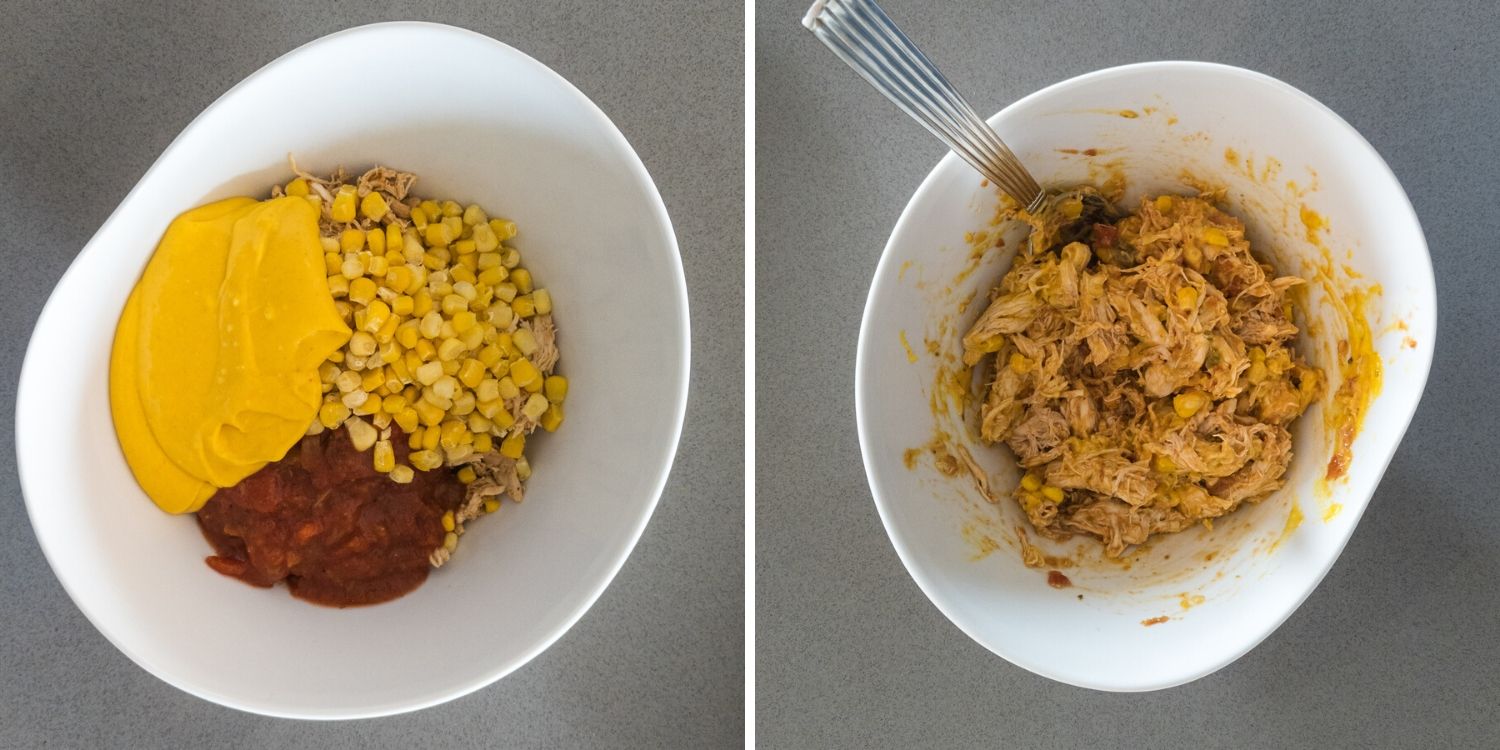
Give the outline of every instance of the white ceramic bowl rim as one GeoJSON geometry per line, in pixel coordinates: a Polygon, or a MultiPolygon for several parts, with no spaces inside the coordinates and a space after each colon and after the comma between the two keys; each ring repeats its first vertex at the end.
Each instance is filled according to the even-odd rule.
{"type": "MultiPolygon", "coordinates": [[[[399,21],[369,24],[334,32],[304,44],[276,58],[230,88],[183,128],[115,209],[58,280],[59,287],[75,274],[84,273],[94,243],[132,203],[141,187],[193,128],[242,88],[270,70],[293,61],[308,50],[334,39],[388,29],[423,29],[463,35],[494,45],[532,65],[591,113],[626,161],[625,166],[642,194],[651,200],[652,220],[664,228],[665,248],[673,259],[671,284],[683,313],[675,334],[682,343],[680,361],[666,364],[675,367],[681,388],[673,397],[670,439],[663,444],[648,503],[605,575],[599,578],[587,595],[548,636],[520,656],[460,685],[407,700],[359,711],[298,713],[216,693],[181,681],[126,644],[102,624],[102,619],[67,576],[58,574],[59,582],[88,620],[113,645],[148,672],[179,689],[232,708],[276,717],[326,720],[370,718],[418,710],[459,698],[497,681],[545,651],[581,619],[617,575],[645,529],[665,487],[681,435],[686,413],[690,365],[690,331],[687,287],[676,236],[660,194],[636,151],[605,113],[571,83],[544,64],[498,40],[467,29],[430,22],[399,21]]],[[[34,416],[21,400],[32,382],[47,377],[33,365],[31,342],[18,381],[16,440],[18,476],[33,528],[45,558],[54,571],[62,571],[54,557],[58,548],[37,522],[32,497],[39,497],[35,483],[42,480],[26,472],[27,425],[34,416]]],[[[33,327],[34,331],[53,318],[69,314],[55,294],[47,300],[33,327]]]]}
{"type": "MultiPolygon", "coordinates": [[[[926,176],[896,222],[875,270],[861,323],[855,366],[855,412],[864,468],[876,508],[894,548],[909,574],[932,603],[963,633],[1006,660],[1043,677],[1086,688],[1119,692],[1140,692],[1157,690],[1187,683],[1223,668],[1254,648],[1290,617],[1316,588],[1337,560],[1340,554],[1329,555],[1313,582],[1274,623],[1249,641],[1192,671],[1174,678],[1131,685],[1105,684],[1072,674],[1063,674],[1019,649],[1006,649],[980,636],[956,611],[916,559],[887,507],[889,502],[878,489],[871,431],[879,426],[871,424],[863,409],[870,371],[866,366],[876,334],[871,323],[881,279],[893,274],[895,240],[912,219],[916,200],[958,156],[949,151],[926,176]]],[[[1129,74],[1186,70],[1209,71],[1240,77],[1281,90],[1325,114],[1355,148],[1364,151],[1393,184],[1400,186],[1395,174],[1371,144],[1342,117],[1310,95],[1272,76],[1229,65],[1197,61],[1155,61],[1124,65],[1098,70],[1058,82],[1023,97],[986,120],[993,125],[1016,109],[1082,84],[1129,74]]],[[[1419,354],[1416,391],[1421,392],[1428,378],[1436,339],[1436,312],[1412,335],[1427,343],[1419,354]]],[[[1415,280],[1429,299],[1436,299],[1435,283],[1431,270],[1430,252],[1425,241],[1409,252],[1420,252],[1427,272],[1425,278],[1415,280]]],[[[1408,196],[1401,190],[1402,214],[1393,221],[1408,222],[1420,232],[1420,223],[1408,196]]],[[[1383,475],[1401,439],[1398,433],[1388,452],[1380,458],[1378,468],[1383,475]]],[[[1400,433],[1404,433],[1416,411],[1416,404],[1400,425],[1400,433]]],[[[1337,546],[1340,553],[1351,535],[1345,535],[1337,546]]],[[[1361,505],[1353,511],[1361,515],[1366,506],[1361,505]]]]}

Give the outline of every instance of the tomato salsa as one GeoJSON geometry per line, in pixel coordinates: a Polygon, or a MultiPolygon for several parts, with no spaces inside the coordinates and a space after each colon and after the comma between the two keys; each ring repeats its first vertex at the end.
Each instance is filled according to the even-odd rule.
{"type": "MultiPolygon", "coordinates": [[[[430,569],[429,555],[443,544],[445,532],[442,523],[443,514],[461,505],[465,487],[450,470],[418,471],[410,483],[399,484],[374,469],[368,453],[357,452],[344,429],[304,437],[282,460],[268,465],[234,486],[218,490],[197,513],[200,528],[217,553],[205,559],[216,572],[265,588],[285,579],[293,596],[319,604],[337,607],[375,604],[398,598],[423,584],[430,569]]],[[[407,440],[395,429],[392,438],[398,464],[407,462],[407,440]]]]}

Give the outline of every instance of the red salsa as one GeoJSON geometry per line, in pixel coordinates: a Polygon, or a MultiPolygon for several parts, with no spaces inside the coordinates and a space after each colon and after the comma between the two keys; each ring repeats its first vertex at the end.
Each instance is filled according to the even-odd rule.
{"type": "MultiPolygon", "coordinates": [[[[233,487],[219,490],[197,513],[200,528],[217,553],[205,560],[217,572],[265,588],[285,579],[293,596],[315,603],[338,607],[374,604],[398,598],[423,584],[431,567],[428,555],[444,543],[443,514],[460,506],[465,490],[452,471],[416,472],[412,483],[400,484],[373,469],[371,451],[357,452],[343,429],[305,437],[280,461],[270,464],[233,487]]],[[[395,429],[392,438],[397,463],[406,463],[408,441],[395,429]]]]}

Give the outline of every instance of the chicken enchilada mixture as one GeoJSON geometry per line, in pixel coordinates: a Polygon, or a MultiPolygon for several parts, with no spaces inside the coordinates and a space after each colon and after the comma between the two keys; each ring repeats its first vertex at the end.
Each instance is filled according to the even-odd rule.
{"type": "Polygon", "coordinates": [[[965,366],[989,365],[992,375],[980,408],[980,435],[985,442],[1006,444],[1016,455],[1024,474],[1014,496],[1037,532],[1055,540],[1081,533],[1099,538],[1112,558],[1155,534],[1173,533],[1230,513],[1243,503],[1260,501],[1280,487],[1292,456],[1291,423],[1325,391],[1325,376],[1296,353],[1298,334],[1288,292],[1304,280],[1277,272],[1253,255],[1242,223],[1203,198],[1165,195],[1143,199],[1134,214],[1121,213],[1094,189],[1083,188],[1054,195],[1035,216],[1022,214],[1033,230],[981,315],[962,339],[965,366]]]}
{"type": "Polygon", "coordinates": [[[550,293],[521,262],[515,222],[490,216],[479,206],[414,197],[415,175],[379,166],[358,176],[339,171],[326,179],[296,170],[296,178],[272,188],[269,199],[231,198],[189,210],[170,223],[124,309],[111,353],[110,394],[116,433],[132,473],[153,503],[168,513],[192,513],[213,548],[209,568],[260,587],[284,581],[299,598],[332,606],[371,604],[394,599],[415,588],[452,556],[468,523],[523,499],[530,474],[527,440],[560,427],[569,383],[557,370],[559,354],[550,293]]]}

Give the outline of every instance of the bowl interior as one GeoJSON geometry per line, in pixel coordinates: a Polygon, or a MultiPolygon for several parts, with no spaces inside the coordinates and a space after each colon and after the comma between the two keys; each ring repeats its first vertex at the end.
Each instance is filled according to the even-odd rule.
{"type": "Polygon", "coordinates": [[[1216,522],[1213,532],[1199,527],[1153,542],[1121,562],[1106,561],[1092,539],[1055,543],[1029,536],[1047,554],[1069,557],[1072,588],[1049,588],[1045,573],[1022,565],[1016,529],[1027,524],[1014,502],[986,503],[969,478],[942,476],[927,452],[907,453],[929,444],[940,429],[969,450],[1002,496],[1019,480],[1010,451],[978,441],[972,415],[937,415],[929,405],[934,379],[960,349],[957,339],[982,310],[989,290],[1009,267],[1022,232],[993,224],[999,198],[950,153],[925,181],[902,215],[879,265],[862,326],[857,377],[857,410],[867,473],[888,533],[907,567],[935,604],[971,637],[1016,664],[1067,683],[1112,690],[1156,689],[1203,676],[1244,653],[1286,618],[1324,575],[1349,537],[1415,409],[1430,365],[1437,311],[1429,256],[1411,205],[1385,163],[1349,125],[1311,98],[1276,80],[1236,68],[1198,63],[1154,63],[1106,70],[1056,85],[1016,103],[990,121],[1045,186],[1125,180],[1124,207],[1133,209],[1142,195],[1223,186],[1230,209],[1247,224],[1253,247],[1286,272],[1312,280],[1299,307],[1304,354],[1331,376],[1330,394],[1295,424],[1295,455],[1284,490],[1216,522]],[[1384,369],[1384,381],[1362,424],[1347,479],[1321,483],[1331,454],[1324,408],[1338,384],[1338,340],[1347,336],[1343,311],[1352,292],[1370,295],[1364,310],[1384,369]],[[1005,245],[978,255],[972,248],[991,245],[999,232],[1005,245]]]}
{"type": "Polygon", "coordinates": [[[674,236],[662,202],[638,158],[612,123],[577,90],[542,65],[511,48],[472,32],[428,24],[382,24],[335,34],[286,55],[236,86],[184,131],[84,249],[55,291],[38,323],[22,374],[18,410],[18,455],[28,506],[43,550],[70,594],[101,631],[141,665],[180,688],[231,706],[271,714],[317,718],[375,715],[430,705],[478,688],[519,666],[553,642],[592,604],[628,555],[656,503],[674,453],[685,406],[688,352],[686,292],[674,236]],[[274,182],[288,179],[287,155],[309,171],[360,170],[378,163],[418,173],[417,194],[474,202],[519,224],[518,246],[539,283],[554,292],[562,370],[571,380],[567,422],[559,432],[534,438],[529,454],[535,470],[526,501],[473,524],[453,560],[417,591],[390,604],[341,611],[294,601],[283,588],[260,590],[220,577],[201,562],[209,550],[192,519],[158,512],[133,482],[113,436],[106,391],[108,351],[122,303],[168,222],[182,210],[231,195],[264,196],[274,182]],[[401,49],[408,64],[383,68],[380,76],[329,76],[373,49],[401,49]]]}

